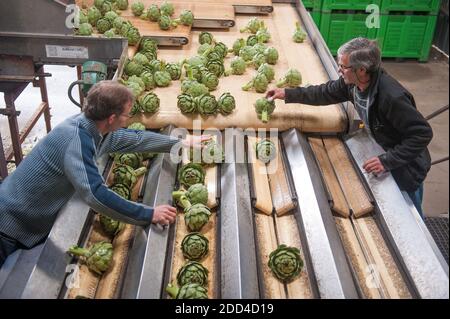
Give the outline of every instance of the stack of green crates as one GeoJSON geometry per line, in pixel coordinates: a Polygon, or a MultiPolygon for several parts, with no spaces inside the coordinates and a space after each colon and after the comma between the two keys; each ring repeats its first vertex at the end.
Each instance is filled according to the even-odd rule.
{"type": "Polygon", "coordinates": [[[298,1],[302,2],[305,7],[310,14],[313,20],[318,28],[320,27],[321,13],[322,0],[300,0],[298,1]]]}
{"type": "Polygon", "coordinates": [[[434,34],[440,4],[440,0],[383,0],[381,10],[381,22],[380,29],[377,35],[378,40],[384,57],[418,58],[421,61],[427,61],[434,34]]]}
{"type": "Polygon", "coordinates": [[[417,58],[421,61],[427,61],[433,37],[440,4],[440,0],[301,0],[306,8],[307,8],[320,31],[332,54],[336,55],[338,49],[342,44],[355,37],[365,37],[378,40],[384,57],[417,58]],[[366,7],[371,4],[377,5],[380,10],[380,28],[368,28],[365,21],[372,12],[366,12],[366,7]]]}

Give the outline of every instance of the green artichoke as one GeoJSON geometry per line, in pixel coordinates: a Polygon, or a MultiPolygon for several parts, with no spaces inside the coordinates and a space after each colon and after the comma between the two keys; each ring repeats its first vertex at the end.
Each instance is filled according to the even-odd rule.
{"type": "Polygon", "coordinates": [[[126,10],[128,7],[128,0],[116,0],[116,5],[118,9],[122,10],[126,10]]]}
{"type": "Polygon", "coordinates": [[[199,38],[199,43],[202,44],[206,44],[204,43],[211,44],[212,44],[214,40],[214,39],[211,33],[204,31],[200,33],[199,38]]]}
{"type": "Polygon", "coordinates": [[[174,8],[173,4],[170,3],[166,1],[165,1],[161,4],[160,8],[161,12],[162,15],[166,15],[170,17],[171,16],[174,14],[174,8]]]}
{"type": "Polygon", "coordinates": [[[88,22],[92,25],[96,25],[98,20],[102,18],[102,15],[100,11],[95,7],[90,7],[87,12],[88,22]]]}
{"type": "Polygon", "coordinates": [[[102,227],[105,232],[110,235],[113,236],[117,235],[120,231],[124,228],[125,224],[119,221],[113,219],[107,216],[100,214],[100,216],[99,220],[102,227]]]}
{"type": "Polygon", "coordinates": [[[115,19],[119,17],[117,13],[113,11],[109,11],[105,13],[104,18],[104,19],[108,20],[111,24],[112,25],[115,20],[115,19]]]}
{"type": "Polygon", "coordinates": [[[192,163],[188,163],[190,164],[183,165],[180,169],[178,173],[178,181],[184,186],[188,188],[193,185],[199,183],[204,184],[205,172],[203,168],[200,164],[192,163]]]}
{"type": "Polygon", "coordinates": [[[178,100],[177,105],[178,107],[182,113],[192,113],[196,111],[196,104],[194,99],[191,95],[187,94],[182,94],[177,96],[178,100]]]}
{"type": "Polygon", "coordinates": [[[228,47],[222,42],[217,42],[215,45],[213,50],[218,53],[221,57],[222,60],[226,57],[229,51],[228,47]]]}
{"type": "Polygon", "coordinates": [[[140,38],[140,34],[138,29],[134,27],[130,27],[132,28],[129,28],[126,34],[127,39],[130,46],[136,45],[139,42],[140,38]]]}
{"type": "Polygon", "coordinates": [[[145,84],[143,80],[139,77],[135,75],[131,75],[126,82],[126,84],[135,83],[139,85],[142,89],[145,89],[145,84]]]}
{"type": "Polygon", "coordinates": [[[224,70],[224,65],[222,61],[214,60],[212,60],[207,62],[206,66],[210,72],[214,74],[218,77],[222,76],[224,74],[225,68],[224,70]]]}
{"type": "Polygon", "coordinates": [[[158,87],[166,87],[170,85],[171,81],[171,74],[166,71],[158,71],[154,73],[154,78],[155,82],[158,87]]]}
{"type": "Polygon", "coordinates": [[[299,275],[302,269],[303,265],[303,261],[301,258],[299,249],[295,247],[289,247],[283,244],[282,244],[275,250],[269,255],[269,260],[268,265],[272,271],[275,276],[281,281],[286,283],[292,281],[295,277],[299,275]]]}
{"type": "Polygon", "coordinates": [[[142,53],[139,52],[135,54],[132,60],[135,62],[144,66],[149,64],[150,62],[146,56],[142,53]]]}
{"type": "Polygon", "coordinates": [[[264,123],[267,123],[270,118],[270,114],[272,114],[275,108],[275,104],[274,101],[269,101],[265,97],[258,99],[255,104],[255,109],[258,116],[264,123]]]}
{"type": "Polygon", "coordinates": [[[276,157],[276,148],[274,143],[269,139],[263,139],[257,143],[256,146],[256,155],[258,159],[265,163],[267,163],[272,160],[276,157]]]}
{"type": "Polygon", "coordinates": [[[230,51],[234,53],[237,57],[239,55],[239,51],[245,46],[246,46],[246,41],[242,38],[236,39],[231,50],[230,51]]]}
{"type": "Polygon", "coordinates": [[[195,283],[203,286],[207,286],[208,278],[208,270],[200,263],[196,261],[189,261],[178,271],[177,278],[177,282],[179,286],[183,286],[183,285],[195,283]]]}
{"type": "Polygon", "coordinates": [[[247,23],[246,27],[245,27],[241,29],[240,30],[241,33],[245,32],[249,32],[255,34],[256,34],[259,29],[263,27],[264,27],[264,22],[261,20],[257,18],[253,18],[247,23]]]}
{"type": "Polygon", "coordinates": [[[200,231],[203,227],[209,220],[211,213],[209,209],[206,205],[200,204],[196,204],[191,206],[185,210],[185,223],[187,227],[190,231],[196,232],[200,231]]]}
{"type": "Polygon", "coordinates": [[[228,92],[225,92],[219,97],[218,102],[219,111],[224,115],[231,114],[235,108],[236,105],[234,97],[228,92]]]}
{"type": "Polygon", "coordinates": [[[194,18],[192,11],[184,9],[181,13],[179,19],[176,20],[177,23],[180,23],[187,26],[191,26],[193,24],[194,18]]]}
{"type": "Polygon", "coordinates": [[[208,72],[203,73],[201,82],[207,87],[209,91],[212,91],[216,89],[219,83],[219,81],[218,77],[214,74],[208,71],[208,72]]]}
{"type": "Polygon", "coordinates": [[[198,261],[205,257],[208,253],[209,247],[209,242],[207,238],[198,232],[192,232],[185,236],[181,243],[181,247],[184,257],[190,260],[194,260],[198,261]]]}
{"type": "Polygon", "coordinates": [[[136,98],[142,94],[144,90],[144,89],[139,83],[135,82],[128,82],[126,86],[133,92],[134,97],[136,97],[136,98]]]}
{"type": "Polygon", "coordinates": [[[296,29],[293,35],[293,41],[297,43],[301,43],[304,42],[305,38],[306,38],[306,34],[302,29],[299,22],[296,22],[296,29]]]}
{"type": "Polygon", "coordinates": [[[275,73],[272,67],[270,67],[270,65],[266,63],[263,63],[258,69],[258,73],[261,73],[265,75],[268,81],[269,82],[270,82],[274,79],[275,75],[275,73]]]}
{"type": "Polygon", "coordinates": [[[255,48],[251,46],[245,46],[239,51],[239,55],[245,62],[251,61],[256,54],[257,52],[255,48]]]}
{"type": "Polygon", "coordinates": [[[126,128],[134,130],[142,130],[142,131],[146,130],[146,129],[145,125],[139,122],[135,122],[131,124],[126,128]]]}
{"type": "Polygon", "coordinates": [[[89,21],[87,15],[87,13],[85,11],[81,10],[80,9],[78,17],[78,21],[79,25],[83,24],[84,23],[88,23],[89,21]]]}
{"type": "Polygon", "coordinates": [[[110,21],[104,18],[102,18],[97,21],[96,27],[99,33],[103,34],[104,33],[108,30],[111,29],[112,25],[110,21]]]}
{"type": "Polygon", "coordinates": [[[266,43],[270,40],[271,36],[267,29],[268,28],[262,27],[264,28],[260,28],[256,33],[257,42],[260,43],[266,43]]]}
{"type": "Polygon", "coordinates": [[[230,65],[231,66],[231,70],[226,71],[225,74],[226,75],[232,74],[237,75],[241,75],[245,73],[246,67],[246,63],[241,57],[237,56],[233,58],[230,65]]]}
{"type": "Polygon", "coordinates": [[[251,35],[247,38],[246,43],[246,45],[249,46],[253,46],[257,44],[258,43],[258,39],[257,39],[256,35],[251,35]]]}
{"type": "Polygon", "coordinates": [[[242,87],[242,90],[247,91],[254,87],[256,92],[260,93],[264,93],[267,89],[269,83],[266,77],[263,73],[257,73],[257,74],[252,80],[242,87]]]}
{"type": "Polygon", "coordinates": [[[205,185],[198,183],[200,184],[195,184],[189,187],[188,191],[180,190],[172,192],[172,197],[175,203],[181,207],[186,210],[191,206],[200,203],[206,205],[208,198],[208,191],[205,185]]]}
{"type": "Polygon", "coordinates": [[[177,63],[168,63],[166,66],[166,70],[170,75],[172,80],[179,80],[181,76],[181,65],[177,63]]]}
{"type": "Polygon", "coordinates": [[[132,189],[133,187],[136,183],[138,179],[138,177],[146,173],[147,171],[146,167],[141,167],[137,169],[136,170],[131,167],[127,165],[117,165],[113,170],[114,177],[113,180],[114,184],[123,184],[132,189]]]}
{"type": "Polygon", "coordinates": [[[155,93],[151,92],[147,92],[145,93],[139,97],[139,103],[144,113],[155,113],[159,108],[160,104],[160,100],[158,96],[155,93]]]}
{"type": "Polygon", "coordinates": [[[108,38],[112,38],[116,36],[116,34],[114,30],[115,29],[109,29],[111,30],[107,30],[104,34],[105,37],[108,38]]]}
{"type": "Polygon", "coordinates": [[[148,9],[147,12],[147,17],[150,21],[157,22],[158,22],[161,16],[161,12],[159,8],[156,4],[151,4],[148,9]]]}
{"type": "Polygon", "coordinates": [[[172,299],[208,299],[207,290],[206,288],[198,284],[189,284],[185,285],[180,288],[177,287],[172,285],[173,284],[169,284],[166,288],[167,293],[171,296],[172,299]]]}
{"type": "MultiPolygon", "coordinates": [[[[155,40],[146,38],[147,39],[143,39],[140,45],[140,50],[146,52],[146,51],[150,51],[156,53],[158,46],[157,42],[155,40]]],[[[148,60],[152,60],[154,59],[150,59],[148,60]]]]}
{"type": "Polygon", "coordinates": [[[277,87],[281,88],[282,87],[289,87],[294,88],[299,86],[302,82],[302,78],[301,74],[298,70],[294,69],[289,69],[285,76],[285,77],[277,82],[277,87]]]}
{"type": "MultiPolygon", "coordinates": [[[[135,152],[133,153],[117,153],[114,158],[114,162],[117,164],[122,165],[126,165],[134,169],[137,169],[142,166],[143,158],[143,156],[139,153],[135,152]]],[[[133,123],[136,124],[141,124],[139,123],[133,123]]]]}
{"type": "Polygon", "coordinates": [[[113,248],[111,243],[105,242],[102,241],[94,244],[88,249],[82,248],[75,245],[69,248],[68,253],[76,256],[80,256],[84,262],[85,262],[89,269],[100,275],[108,269],[111,263],[113,252],[113,248]]]}
{"type": "Polygon", "coordinates": [[[131,193],[130,189],[127,185],[119,183],[120,184],[114,184],[111,188],[111,190],[118,194],[120,196],[128,200],[130,199],[131,193]]]}
{"type": "Polygon", "coordinates": [[[258,43],[254,45],[253,48],[254,49],[256,53],[264,53],[264,52],[267,48],[268,47],[264,44],[262,43],[258,43]]]}
{"type": "Polygon", "coordinates": [[[203,84],[196,81],[186,81],[186,80],[182,82],[182,92],[190,95],[193,97],[198,97],[202,95],[208,95],[209,93],[209,89],[203,84]]]}
{"type": "Polygon", "coordinates": [[[143,71],[140,76],[141,80],[144,82],[146,91],[147,90],[150,90],[156,87],[156,83],[154,79],[154,77],[152,73],[148,71],[143,71]]]}
{"type": "Polygon", "coordinates": [[[90,36],[92,34],[93,30],[92,25],[88,23],[81,23],[78,30],[78,34],[84,36],[90,36]]]}
{"type": "Polygon", "coordinates": [[[169,30],[172,26],[176,26],[176,24],[169,16],[162,14],[158,22],[161,30],[169,30]]]}
{"type": "Polygon", "coordinates": [[[264,50],[264,54],[266,58],[267,63],[271,64],[273,65],[277,63],[279,56],[277,49],[273,47],[269,47],[264,50]]]}
{"type": "Polygon", "coordinates": [[[128,60],[126,64],[125,63],[124,71],[126,75],[130,76],[135,75],[140,76],[144,69],[142,65],[132,60],[128,60]]]}
{"type": "Polygon", "coordinates": [[[131,5],[131,9],[134,16],[139,17],[143,14],[145,8],[143,3],[141,2],[136,2],[131,5]]]}
{"type": "Polygon", "coordinates": [[[250,62],[246,62],[249,64],[252,64],[256,70],[263,64],[266,63],[266,59],[265,55],[261,53],[256,53],[250,62]]]}
{"type": "Polygon", "coordinates": [[[139,113],[142,113],[142,109],[138,102],[136,100],[133,104],[133,105],[130,111],[130,115],[133,116],[139,113]]]}
{"type": "Polygon", "coordinates": [[[197,106],[197,110],[200,114],[205,115],[209,115],[214,114],[216,113],[218,109],[218,105],[216,100],[214,96],[210,94],[204,94],[199,96],[195,97],[195,101],[197,106]]]}

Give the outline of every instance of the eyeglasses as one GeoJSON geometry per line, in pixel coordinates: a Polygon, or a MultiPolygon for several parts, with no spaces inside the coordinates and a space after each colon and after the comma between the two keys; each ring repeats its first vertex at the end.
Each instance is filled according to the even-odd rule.
{"type": "Polygon", "coordinates": [[[134,116],[128,113],[126,114],[121,114],[118,116],[123,116],[127,118],[131,118],[134,116]]]}
{"type": "Polygon", "coordinates": [[[346,66],[342,64],[338,64],[339,69],[344,70],[352,68],[352,66],[346,66]]]}

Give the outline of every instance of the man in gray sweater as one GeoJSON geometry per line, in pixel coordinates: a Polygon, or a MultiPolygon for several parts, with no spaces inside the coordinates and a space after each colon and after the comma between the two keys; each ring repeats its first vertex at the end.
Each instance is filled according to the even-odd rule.
{"type": "Polygon", "coordinates": [[[150,152],[169,152],[174,145],[180,142],[185,146],[199,145],[206,137],[185,140],[181,140],[153,132],[122,129],[125,125],[134,101],[133,93],[124,86],[112,81],[103,81],[93,86],[89,92],[83,113],[69,118],[55,128],[37,144],[15,171],[0,184],[0,268],[9,254],[20,248],[32,248],[46,239],[60,210],[77,191],[93,210],[126,223],[145,226],[151,223],[166,225],[174,222],[176,215],[176,209],[169,205],[152,207],[126,200],[108,188],[96,165],[96,159],[105,153],[150,152]]]}

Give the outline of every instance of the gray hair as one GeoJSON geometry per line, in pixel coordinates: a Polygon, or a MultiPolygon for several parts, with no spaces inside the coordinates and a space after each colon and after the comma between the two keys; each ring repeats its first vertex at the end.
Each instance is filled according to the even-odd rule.
{"type": "Polygon", "coordinates": [[[377,72],[379,68],[381,63],[381,52],[379,48],[376,40],[371,40],[363,37],[359,37],[351,40],[342,45],[338,50],[338,56],[348,55],[349,59],[350,66],[356,69],[362,67],[366,69],[367,73],[372,73],[377,72]]]}

